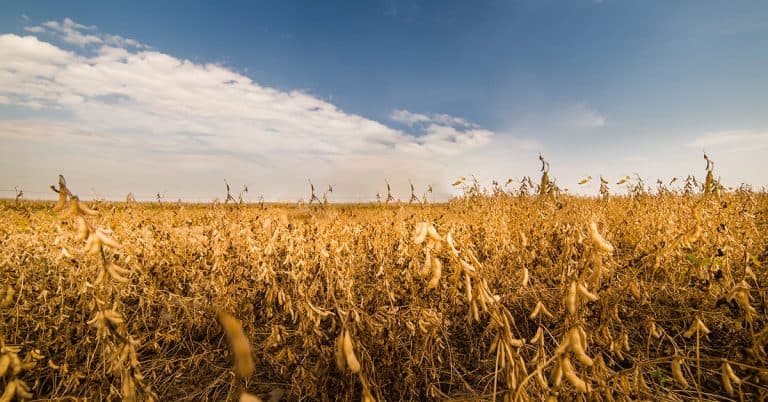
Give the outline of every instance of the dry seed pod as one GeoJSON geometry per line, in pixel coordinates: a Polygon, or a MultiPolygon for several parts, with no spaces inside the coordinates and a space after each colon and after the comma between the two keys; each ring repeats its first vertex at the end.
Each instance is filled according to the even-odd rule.
{"type": "Polygon", "coordinates": [[[461,266],[464,271],[473,273],[476,272],[476,269],[471,265],[462,259],[460,261],[461,266]]]}
{"type": "Polygon", "coordinates": [[[687,331],[685,331],[683,335],[685,338],[689,338],[693,335],[697,333],[702,333],[705,335],[710,333],[710,331],[702,321],[697,317],[691,325],[687,331]]]}
{"type": "Polygon", "coordinates": [[[586,298],[591,301],[597,301],[599,297],[595,294],[590,292],[586,287],[580,283],[578,285],[578,290],[579,294],[580,294],[586,298]]]}
{"type": "Polygon", "coordinates": [[[67,196],[67,192],[64,188],[60,188],[59,193],[58,191],[59,196],[58,200],[53,209],[54,212],[59,212],[65,205],[67,196]]]}
{"type": "Polygon", "coordinates": [[[650,335],[658,339],[662,337],[663,334],[661,332],[658,328],[653,320],[650,320],[648,324],[649,328],[649,331],[650,335]]]}
{"type": "Polygon", "coordinates": [[[527,287],[529,280],[529,269],[528,271],[527,267],[523,267],[522,273],[521,286],[525,288],[526,287],[527,287]]]}
{"type": "Polygon", "coordinates": [[[589,233],[590,237],[597,247],[601,250],[609,254],[614,253],[614,248],[598,231],[597,224],[593,219],[589,225],[589,233]]]}
{"type": "Polygon", "coordinates": [[[114,325],[118,325],[124,323],[123,317],[117,312],[115,310],[109,309],[110,310],[106,310],[103,312],[104,318],[105,318],[111,323],[114,325]]]}
{"type": "Polygon", "coordinates": [[[431,272],[432,268],[432,258],[431,253],[429,247],[425,248],[425,259],[423,264],[419,272],[418,273],[421,277],[425,277],[431,272]]]}
{"type": "Polygon", "coordinates": [[[96,232],[95,232],[101,243],[109,247],[114,248],[120,248],[120,244],[109,237],[100,229],[97,229],[96,232]]]}
{"type": "Polygon", "coordinates": [[[673,377],[678,384],[682,389],[686,389],[688,387],[688,383],[685,378],[682,371],[682,359],[676,356],[671,363],[671,368],[673,377]]]}
{"type": "Polygon", "coordinates": [[[465,282],[464,286],[465,288],[465,292],[468,304],[469,303],[471,303],[473,299],[471,280],[468,273],[465,273],[464,278],[465,282]]]}
{"type": "Polygon", "coordinates": [[[432,267],[432,272],[431,277],[427,285],[427,289],[432,289],[437,287],[439,283],[441,277],[442,271],[442,265],[441,261],[437,258],[433,256],[432,267]]]}
{"type": "Polygon", "coordinates": [[[7,355],[2,355],[2,357],[0,357],[0,378],[4,377],[10,364],[10,357],[7,355]]]}
{"type": "Polygon", "coordinates": [[[612,309],[611,312],[611,316],[616,322],[621,323],[622,323],[622,321],[619,314],[619,305],[617,304],[615,304],[612,309]]]}
{"type": "Polygon", "coordinates": [[[79,211],[88,215],[94,216],[98,215],[98,211],[89,208],[84,204],[86,203],[80,202],[78,200],[77,205],[79,211]]]}
{"type": "Polygon", "coordinates": [[[74,258],[70,252],[65,248],[67,247],[62,247],[61,252],[62,256],[68,259],[72,259],[74,258]]]}
{"type": "Polygon", "coordinates": [[[107,274],[107,271],[103,269],[100,269],[94,282],[95,285],[98,285],[102,283],[107,274]]]}
{"type": "Polygon", "coordinates": [[[569,382],[577,391],[581,393],[585,393],[589,392],[589,388],[585,381],[580,378],[575,372],[573,367],[568,357],[564,356],[561,360],[561,364],[563,373],[565,377],[569,382]]]}
{"type": "Polygon", "coordinates": [[[587,334],[586,332],[581,325],[575,327],[579,331],[581,344],[582,348],[586,350],[587,346],[587,334]]]}
{"type": "Polygon", "coordinates": [[[28,385],[22,380],[17,378],[14,382],[16,383],[16,394],[19,400],[32,399],[33,395],[28,385]]]}
{"type": "Polygon", "coordinates": [[[16,395],[19,400],[30,399],[34,396],[29,388],[29,385],[25,382],[17,378],[14,382],[16,383],[16,395]]]}
{"type": "Polygon", "coordinates": [[[427,228],[427,234],[431,240],[442,242],[443,238],[438,234],[436,230],[432,225],[428,225],[427,228]]]}
{"type": "Polygon", "coordinates": [[[546,390],[549,390],[549,385],[545,379],[543,373],[542,367],[540,365],[536,370],[535,375],[536,373],[536,379],[540,386],[541,387],[546,390]]]}
{"type": "Polygon", "coordinates": [[[79,204],[79,199],[76,197],[71,197],[69,207],[61,216],[62,219],[67,219],[71,217],[79,215],[80,212],[78,204],[79,204]]]}
{"type": "Polygon", "coordinates": [[[523,339],[516,339],[515,338],[508,340],[509,347],[510,346],[520,348],[524,346],[525,346],[525,340],[523,339]]]}
{"type": "Polygon", "coordinates": [[[120,352],[116,360],[115,366],[119,366],[128,359],[129,355],[131,351],[131,348],[129,344],[124,344],[122,348],[121,347],[120,352]]]}
{"type": "Polygon", "coordinates": [[[734,389],[729,376],[723,371],[721,374],[721,379],[723,387],[723,388],[729,396],[734,396],[734,389]]]}
{"type": "Polygon", "coordinates": [[[22,371],[22,364],[20,359],[17,353],[15,352],[14,352],[9,354],[10,360],[10,366],[12,370],[12,375],[16,376],[17,375],[22,371]]]}
{"type": "Polygon", "coordinates": [[[90,232],[88,225],[84,218],[81,216],[77,216],[76,222],[77,228],[75,239],[77,241],[81,241],[86,240],[90,232]]]}
{"type": "Polygon", "coordinates": [[[556,388],[560,386],[562,382],[563,372],[562,367],[561,360],[558,360],[554,366],[553,370],[550,377],[550,382],[553,388],[556,388]]]}
{"type": "Polygon", "coordinates": [[[248,377],[254,372],[254,363],[252,359],[249,341],[246,336],[239,321],[231,315],[223,310],[217,310],[217,317],[229,341],[234,361],[234,369],[236,374],[241,377],[248,377]]]}
{"type": "Polygon", "coordinates": [[[88,237],[86,243],[84,247],[84,251],[89,254],[98,254],[101,250],[101,242],[98,236],[95,235],[95,233],[91,233],[88,237]]]}
{"type": "Polygon", "coordinates": [[[5,389],[2,395],[0,395],[0,402],[9,402],[12,400],[16,393],[16,389],[17,385],[15,381],[12,381],[6,385],[5,389]]]}
{"type": "Polygon", "coordinates": [[[560,355],[565,353],[569,350],[571,338],[570,338],[569,334],[566,334],[560,344],[556,349],[554,353],[556,355],[560,355]]]}
{"type": "Polygon", "coordinates": [[[733,384],[740,385],[742,380],[737,376],[736,376],[731,367],[727,361],[722,363],[721,372],[721,377],[724,388],[729,395],[732,396],[734,395],[734,391],[733,384]]]}
{"type": "Polygon", "coordinates": [[[7,345],[0,347],[0,353],[12,353],[17,354],[21,352],[21,346],[12,346],[7,345]]]}
{"type": "Polygon", "coordinates": [[[585,341],[581,337],[581,333],[577,328],[573,328],[570,332],[570,341],[569,343],[570,349],[576,357],[579,362],[584,365],[590,367],[594,364],[592,358],[587,355],[584,349],[583,345],[585,341]]]}
{"type": "Polygon", "coordinates": [[[616,341],[612,341],[610,345],[609,350],[614,353],[616,357],[619,361],[623,361],[624,359],[621,345],[616,341]]]}
{"type": "Polygon", "coordinates": [[[455,243],[453,238],[450,232],[446,235],[445,241],[446,239],[446,242],[449,246],[451,251],[454,256],[458,257],[459,253],[459,252],[455,247],[455,243]]]}
{"type": "Polygon", "coordinates": [[[727,362],[728,361],[724,362],[722,367],[723,371],[730,379],[734,384],[739,385],[742,383],[742,380],[737,376],[736,375],[729,363],[727,362]]]}
{"type": "Polygon", "coordinates": [[[554,318],[553,314],[545,307],[541,301],[537,301],[537,303],[534,309],[529,317],[532,320],[537,318],[540,314],[544,314],[546,316],[551,319],[554,318]]]}
{"type": "Polygon", "coordinates": [[[566,297],[566,306],[568,311],[571,316],[575,315],[577,311],[577,289],[578,287],[576,281],[573,281],[569,286],[566,297]]]}
{"type": "Polygon", "coordinates": [[[346,369],[346,360],[343,343],[344,341],[344,337],[343,333],[337,337],[336,341],[336,345],[335,356],[337,366],[341,372],[346,369]]]}
{"type": "Polygon", "coordinates": [[[345,329],[343,337],[343,349],[345,356],[347,365],[352,373],[357,373],[361,370],[361,366],[354,352],[353,343],[348,331],[345,329]]]}
{"type": "Polygon", "coordinates": [[[539,326],[535,335],[532,339],[531,337],[530,343],[535,344],[541,342],[543,343],[544,338],[542,326],[539,326]]]}
{"type": "Polygon", "coordinates": [[[15,289],[11,286],[9,285],[3,298],[0,302],[0,308],[4,308],[10,306],[13,300],[13,298],[15,294],[15,289]]]}
{"type": "Polygon", "coordinates": [[[428,223],[424,222],[421,222],[416,225],[414,232],[413,240],[415,244],[419,244],[423,243],[426,238],[427,234],[427,229],[428,223]]]}
{"type": "Polygon", "coordinates": [[[127,276],[130,272],[129,270],[121,267],[113,263],[110,263],[107,268],[107,271],[112,279],[116,281],[116,282],[125,283],[129,281],[127,276]]]}

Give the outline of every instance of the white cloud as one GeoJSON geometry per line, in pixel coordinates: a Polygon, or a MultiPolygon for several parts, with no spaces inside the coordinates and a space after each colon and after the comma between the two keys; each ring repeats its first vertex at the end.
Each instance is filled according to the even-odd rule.
{"type": "MultiPolygon", "coordinates": [[[[416,133],[409,133],[339,109],[336,105],[301,91],[284,91],[263,86],[247,77],[218,64],[199,64],[147,48],[133,40],[99,33],[96,28],[65,19],[61,22],[49,21],[41,25],[44,35],[54,34],[66,43],[89,47],[89,51],[68,51],[34,36],[0,35],[0,103],[25,107],[46,118],[0,119],[0,139],[43,144],[38,152],[53,152],[58,147],[72,147],[71,169],[78,171],[94,153],[107,160],[131,154],[135,164],[123,174],[146,177],[155,181],[163,179],[153,174],[160,167],[174,166],[176,174],[186,178],[170,180],[180,189],[207,180],[216,183],[225,175],[247,181],[250,175],[260,175],[260,183],[284,195],[302,192],[304,180],[296,180],[298,186],[285,184],[286,178],[313,177],[319,182],[337,177],[357,177],[350,182],[362,182],[373,178],[361,176],[363,171],[377,172],[382,178],[391,174],[381,170],[397,161],[397,171],[409,171],[424,184],[437,184],[450,179],[440,174],[449,158],[483,147],[493,139],[494,133],[464,119],[443,114],[422,115],[402,110],[393,111],[392,119],[415,127],[416,133]],[[362,167],[365,160],[378,161],[362,167]]],[[[344,195],[344,183],[337,183],[339,197],[344,195]]],[[[7,148],[0,158],[15,158],[7,148]]],[[[358,193],[360,188],[348,188],[349,194],[358,193]]],[[[27,32],[40,33],[36,27],[27,32]]],[[[52,178],[59,172],[51,169],[52,178]]]]}
{"type": "Polygon", "coordinates": [[[399,109],[394,111],[390,114],[390,118],[394,121],[405,124],[411,126],[419,123],[432,121],[429,116],[423,114],[413,113],[406,110],[399,109]]]}
{"type": "Polygon", "coordinates": [[[39,27],[32,27],[32,29],[39,28],[45,28],[51,31],[59,33],[62,40],[67,43],[82,47],[86,46],[90,44],[101,43],[102,39],[97,35],[80,32],[83,30],[95,30],[95,27],[78,24],[74,22],[69,18],[65,18],[62,22],[52,21],[45,22],[39,27]]]}
{"type": "Polygon", "coordinates": [[[47,33],[54,34],[64,42],[81,47],[93,45],[105,44],[113,46],[142,48],[144,45],[133,39],[121,37],[117,35],[103,34],[98,34],[96,26],[88,26],[77,23],[68,18],[61,21],[47,21],[38,26],[29,26],[24,28],[26,32],[35,33],[47,33]]]}
{"type": "Polygon", "coordinates": [[[689,147],[701,148],[709,150],[717,149],[731,151],[760,150],[768,147],[768,131],[721,131],[719,132],[712,132],[696,137],[693,141],[689,143],[689,147]]]}
{"type": "Polygon", "coordinates": [[[428,115],[427,114],[415,113],[401,109],[395,109],[390,115],[391,120],[410,126],[414,126],[423,123],[431,123],[443,126],[447,126],[463,128],[478,128],[478,126],[466,120],[466,119],[445,114],[436,113],[428,115]]]}
{"type": "Polygon", "coordinates": [[[455,154],[489,143],[494,134],[493,132],[481,129],[475,129],[463,131],[450,126],[439,125],[434,123],[427,126],[425,130],[425,134],[420,138],[420,142],[430,151],[442,154],[455,154]]]}

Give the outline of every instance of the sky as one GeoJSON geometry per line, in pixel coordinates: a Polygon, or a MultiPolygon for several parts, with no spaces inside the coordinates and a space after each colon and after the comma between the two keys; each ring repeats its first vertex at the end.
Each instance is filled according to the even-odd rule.
{"type": "Polygon", "coordinates": [[[580,194],[597,194],[598,180],[579,187],[581,177],[604,175],[620,193],[616,180],[637,173],[649,183],[689,174],[704,175],[703,150],[715,161],[715,173],[727,187],[747,183],[757,188],[768,185],[768,8],[766,1],[621,1],[617,0],[521,1],[402,1],[396,0],[319,2],[97,1],[48,2],[7,0],[0,3],[0,197],[13,197],[15,186],[23,189],[27,198],[53,197],[48,187],[62,173],[80,198],[124,199],[127,192],[148,201],[158,193],[171,200],[207,201],[225,196],[225,178],[236,195],[247,184],[249,200],[292,201],[309,198],[309,179],[320,193],[333,184],[332,201],[371,201],[391,183],[395,197],[408,200],[411,181],[419,194],[432,184],[435,199],[447,199],[458,176],[474,175],[484,184],[539,175],[539,152],[551,163],[550,174],[561,188],[580,194]]]}

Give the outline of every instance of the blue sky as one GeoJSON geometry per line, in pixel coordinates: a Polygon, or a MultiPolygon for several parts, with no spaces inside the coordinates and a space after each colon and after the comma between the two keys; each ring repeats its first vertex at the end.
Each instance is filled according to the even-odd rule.
{"type": "Polygon", "coordinates": [[[588,193],[595,191],[595,183],[577,189],[580,177],[603,175],[613,180],[638,171],[648,181],[703,172],[702,148],[711,155],[726,185],[744,181],[760,186],[768,184],[765,159],[768,140],[768,2],[574,0],[570,1],[300,2],[78,2],[56,3],[5,1],[0,6],[0,190],[20,185],[30,193],[42,192],[60,171],[88,192],[119,199],[129,190],[145,198],[160,190],[172,198],[205,199],[220,196],[224,176],[237,188],[241,183],[269,199],[293,200],[306,196],[306,179],[335,185],[338,199],[372,199],[388,177],[405,199],[409,178],[420,188],[432,183],[439,196],[445,196],[454,177],[473,173],[485,181],[537,174],[539,151],[547,157],[560,186],[588,193]]]}

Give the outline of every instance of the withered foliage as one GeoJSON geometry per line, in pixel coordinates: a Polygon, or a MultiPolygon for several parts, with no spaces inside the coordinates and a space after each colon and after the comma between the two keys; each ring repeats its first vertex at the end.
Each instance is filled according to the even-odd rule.
{"type": "Polygon", "coordinates": [[[677,193],[594,199],[556,194],[542,198],[504,194],[461,198],[447,204],[327,206],[323,209],[274,205],[191,205],[91,202],[76,199],[61,178],[60,203],[9,200],[0,203],[0,391],[0,400],[86,398],[93,400],[365,400],[637,400],[757,400],[768,396],[768,369],[765,348],[768,337],[768,195],[745,190],[733,192],[677,193]]]}

